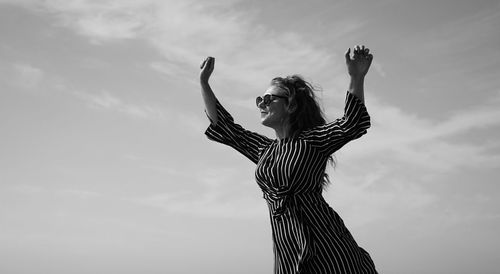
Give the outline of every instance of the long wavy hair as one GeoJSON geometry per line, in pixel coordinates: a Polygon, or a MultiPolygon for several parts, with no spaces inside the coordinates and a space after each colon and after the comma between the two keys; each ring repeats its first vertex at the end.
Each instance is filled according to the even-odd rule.
{"type": "MultiPolygon", "coordinates": [[[[277,77],[271,80],[271,85],[279,87],[288,92],[289,97],[288,101],[289,107],[293,110],[289,117],[289,133],[292,138],[297,137],[301,132],[327,123],[323,112],[319,104],[315,92],[317,89],[310,83],[304,80],[302,76],[298,75],[290,75],[292,76],[281,77],[277,77]]],[[[328,174],[325,172],[322,183],[323,187],[327,186],[330,182],[328,174]]],[[[333,156],[329,156],[329,163],[335,167],[336,163],[333,156]]]]}

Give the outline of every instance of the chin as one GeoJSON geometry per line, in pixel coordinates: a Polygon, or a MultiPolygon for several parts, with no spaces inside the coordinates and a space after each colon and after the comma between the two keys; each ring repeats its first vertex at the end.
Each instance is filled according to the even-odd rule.
{"type": "Polygon", "coordinates": [[[273,122],[270,120],[265,118],[261,120],[261,124],[267,127],[269,127],[273,128],[273,122]]]}

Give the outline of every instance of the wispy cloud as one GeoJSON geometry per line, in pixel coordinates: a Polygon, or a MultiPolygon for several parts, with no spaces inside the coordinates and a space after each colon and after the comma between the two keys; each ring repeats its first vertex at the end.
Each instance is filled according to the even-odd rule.
{"type": "Polygon", "coordinates": [[[154,4],[155,1],[86,1],[73,0],[67,1],[49,0],[47,1],[24,1],[17,3],[38,10],[51,13],[59,18],[59,23],[64,26],[71,28],[82,35],[90,37],[92,42],[97,43],[105,42],[115,39],[131,39],[136,37],[144,27],[147,27],[155,9],[154,4]]]}
{"type": "MultiPolygon", "coordinates": [[[[339,165],[332,175],[334,191],[326,194],[348,214],[353,225],[362,226],[370,222],[383,220],[389,216],[398,216],[403,220],[408,212],[423,214],[436,204],[450,199],[433,189],[437,183],[453,187],[463,187],[450,182],[450,174],[459,174],[465,169],[471,169],[477,172],[491,172],[500,167],[500,141],[493,137],[500,123],[498,106],[485,106],[469,108],[448,116],[443,116],[439,121],[406,112],[397,107],[382,104],[376,100],[371,100],[370,110],[373,124],[367,135],[337,153],[339,165]],[[467,136],[475,136],[479,141],[470,140],[467,136]],[[356,168],[349,166],[356,162],[356,168]]],[[[482,201],[479,207],[487,207],[492,205],[491,201],[482,201]]],[[[453,223],[453,218],[442,221],[448,225],[453,223]]],[[[489,181],[479,181],[475,184],[488,185],[489,181]]],[[[453,209],[454,214],[460,215],[460,209],[453,209]]],[[[474,209],[469,214],[478,214],[474,209]]]]}
{"type": "Polygon", "coordinates": [[[420,117],[416,114],[406,113],[398,107],[381,104],[374,99],[370,109],[373,125],[368,133],[368,137],[351,148],[354,157],[364,157],[380,155],[380,153],[391,153],[401,161],[442,170],[449,170],[456,167],[474,165],[485,167],[491,167],[498,166],[500,156],[489,152],[489,148],[500,145],[498,141],[485,135],[485,141],[480,143],[466,143],[454,141],[459,136],[492,129],[499,125],[500,110],[496,107],[492,106],[477,107],[472,109],[464,109],[460,112],[437,121],[420,117]]]}
{"type": "Polygon", "coordinates": [[[382,64],[376,61],[373,61],[372,68],[381,76],[385,78],[386,78],[386,73],[384,69],[383,68],[382,64]]]}
{"type": "Polygon", "coordinates": [[[190,174],[180,171],[171,170],[172,173],[181,172],[182,176],[176,176],[172,174],[174,178],[185,177],[189,177],[186,181],[190,182],[189,191],[187,186],[181,190],[175,190],[164,193],[160,193],[139,197],[131,197],[124,199],[137,204],[159,208],[173,214],[186,214],[206,218],[252,219],[261,219],[266,210],[265,201],[257,196],[246,195],[245,189],[252,188],[254,193],[258,193],[258,186],[253,182],[251,178],[247,180],[241,180],[238,175],[238,170],[233,167],[229,168],[213,168],[209,167],[190,174]],[[234,182],[238,182],[236,187],[234,182]]]}
{"type": "Polygon", "coordinates": [[[128,200],[141,205],[150,206],[162,209],[169,213],[178,214],[186,214],[199,217],[208,218],[248,219],[262,219],[266,212],[266,207],[264,201],[260,201],[249,197],[241,197],[230,199],[221,195],[220,192],[214,191],[198,193],[186,192],[165,193],[152,195],[148,197],[128,199],[128,200]]]}
{"type": "MultiPolygon", "coordinates": [[[[16,62],[11,65],[10,76],[7,80],[12,86],[26,90],[41,92],[60,92],[78,98],[92,108],[109,110],[122,113],[136,118],[152,120],[167,120],[169,116],[165,113],[169,111],[162,107],[152,105],[147,103],[127,102],[107,91],[103,91],[99,93],[93,93],[76,90],[68,81],[57,75],[45,72],[40,68],[28,63],[22,62],[16,62]]],[[[195,123],[192,117],[190,119],[191,123],[195,123]]]]}
{"type": "MultiPolygon", "coordinates": [[[[308,75],[322,74],[326,71],[336,71],[344,62],[337,62],[338,57],[342,58],[342,51],[337,55],[315,46],[297,33],[292,31],[278,32],[258,24],[251,12],[242,12],[231,5],[239,1],[212,1],[208,2],[196,1],[160,1],[156,0],[138,1],[63,1],[52,0],[41,2],[26,1],[38,9],[47,11],[59,18],[59,23],[88,38],[93,43],[104,43],[110,41],[124,39],[142,39],[162,53],[167,63],[154,63],[153,68],[170,74],[183,73],[183,68],[196,68],[203,58],[208,55],[219,56],[217,74],[218,78],[241,85],[240,93],[260,87],[260,83],[269,81],[271,77],[284,74],[301,73],[308,75]]],[[[352,29],[352,22],[342,22],[338,24],[338,29],[352,29]]],[[[354,26],[359,29],[359,23],[354,26]]]]}
{"type": "Polygon", "coordinates": [[[34,89],[38,87],[44,79],[44,72],[39,68],[27,63],[15,63],[13,65],[14,75],[12,79],[10,79],[13,85],[19,87],[27,89],[34,89]]]}
{"type": "Polygon", "coordinates": [[[364,226],[372,222],[383,221],[390,219],[404,218],[409,212],[421,212],[436,202],[438,197],[435,193],[430,192],[418,183],[409,181],[404,178],[395,178],[391,174],[395,171],[390,168],[382,166],[365,170],[364,178],[360,178],[341,172],[334,174],[334,182],[338,182],[331,186],[335,190],[324,193],[328,200],[334,201],[335,208],[338,208],[349,219],[349,225],[356,228],[364,226]],[[382,186],[390,186],[385,190],[382,186]],[[365,182],[359,185],[359,181],[365,182]]]}
{"type": "Polygon", "coordinates": [[[86,102],[90,107],[109,110],[118,112],[126,114],[137,118],[153,120],[164,120],[168,118],[166,114],[164,109],[157,107],[145,104],[128,103],[117,97],[113,95],[108,92],[104,91],[98,94],[94,94],[77,91],[73,91],[72,94],[78,98],[86,102]]]}

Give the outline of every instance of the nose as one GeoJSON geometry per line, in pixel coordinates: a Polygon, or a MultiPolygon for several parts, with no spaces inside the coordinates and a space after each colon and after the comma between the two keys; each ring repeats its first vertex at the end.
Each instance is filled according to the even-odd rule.
{"type": "Polygon", "coordinates": [[[260,109],[264,110],[267,106],[264,102],[264,100],[263,100],[259,103],[257,104],[259,105],[257,105],[259,109],[260,109]]]}

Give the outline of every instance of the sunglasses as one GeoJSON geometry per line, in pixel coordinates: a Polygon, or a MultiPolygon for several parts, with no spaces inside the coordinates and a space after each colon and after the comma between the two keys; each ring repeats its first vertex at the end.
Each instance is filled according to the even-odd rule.
{"type": "Polygon", "coordinates": [[[268,106],[274,99],[274,97],[280,98],[284,98],[285,99],[289,97],[284,96],[269,94],[267,94],[263,96],[258,96],[256,99],[256,105],[258,108],[260,104],[263,103],[264,103],[265,106],[268,106]]]}

